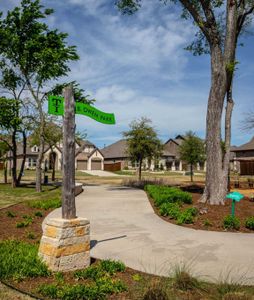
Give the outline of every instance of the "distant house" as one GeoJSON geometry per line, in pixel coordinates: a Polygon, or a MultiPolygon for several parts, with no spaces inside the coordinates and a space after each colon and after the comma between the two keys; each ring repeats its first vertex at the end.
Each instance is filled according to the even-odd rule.
{"type": "Polygon", "coordinates": [[[114,171],[123,170],[124,168],[128,168],[132,166],[130,159],[127,153],[127,144],[126,140],[122,139],[100,150],[104,158],[104,170],[110,171],[114,171]]]}
{"type": "MultiPolygon", "coordinates": [[[[152,161],[150,165],[146,162],[144,162],[144,167],[152,170],[157,169],[169,170],[174,171],[179,171],[188,170],[188,165],[184,162],[180,160],[179,148],[185,138],[181,135],[177,135],[174,139],[170,138],[164,145],[164,147],[161,158],[156,162],[152,161]]],[[[125,168],[131,168],[136,167],[130,160],[127,153],[127,144],[126,140],[122,139],[102,149],[101,151],[104,157],[104,169],[110,171],[121,170],[125,168]]],[[[205,164],[197,164],[196,170],[205,170],[205,164]]]]}
{"type": "MultiPolygon", "coordinates": [[[[75,164],[76,170],[103,170],[104,166],[104,157],[100,151],[95,145],[90,142],[86,140],[87,141],[82,141],[76,142],[76,151],[75,164]],[[78,153],[81,146],[83,149],[81,153],[78,153]]],[[[49,169],[53,169],[53,162],[55,162],[55,170],[61,170],[62,166],[62,144],[60,143],[51,148],[48,146],[45,147],[43,163],[43,168],[49,169]]],[[[39,150],[39,148],[37,145],[27,146],[27,152],[26,156],[25,169],[35,169],[39,150]]],[[[19,143],[17,149],[17,168],[20,169],[23,157],[23,152],[22,145],[23,144],[19,143]]],[[[12,168],[12,154],[10,150],[7,157],[8,161],[8,168],[12,168]]]]}
{"type": "Polygon", "coordinates": [[[252,137],[252,139],[248,142],[239,146],[235,146],[231,147],[231,170],[239,172],[242,175],[254,175],[254,137],[252,137]]]}

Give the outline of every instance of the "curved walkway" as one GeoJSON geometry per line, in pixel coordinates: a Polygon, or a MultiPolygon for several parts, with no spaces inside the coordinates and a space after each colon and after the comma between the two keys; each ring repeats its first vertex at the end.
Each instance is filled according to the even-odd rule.
{"type": "MultiPolygon", "coordinates": [[[[129,267],[149,273],[164,275],[169,275],[175,265],[184,264],[191,269],[195,275],[207,277],[211,282],[229,276],[233,280],[244,279],[244,283],[254,283],[254,234],[232,233],[200,231],[179,226],[165,222],[155,214],[144,192],[133,188],[106,186],[86,186],[83,193],[76,198],[77,216],[88,218],[91,222],[91,255],[97,258],[105,259],[109,258],[122,260],[129,267]]],[[[60,216],[59,209],[48,215],[51,217],[60,216]]]]}

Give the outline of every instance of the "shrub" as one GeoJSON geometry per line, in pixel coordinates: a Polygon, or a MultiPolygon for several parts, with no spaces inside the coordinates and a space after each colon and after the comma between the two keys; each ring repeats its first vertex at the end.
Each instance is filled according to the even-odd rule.
{"type": "Polygon", "coordinates": [[[6,240],[0,242],[0,279],[13,279],[20,280],[27,277],[47,276],[51,274],[44,263],[42,263],[38,257],[38,246],[19,241],[6,240]]]}
{"type": "Polygon", "coordinates": [[[249,229],[254,230],[254,216],[250,217],[245,220],[245,227],[249,229]]]}
{"type": "Polygon", "coordinates": [[[101,261],[100,265],[103,271],[107,272],[108,274],[113,275],[118,272],[124,272],[126,268],[124,264],[125,263],[119,262],[121,261],[108,260],[104,260],[102,261],[101,261]]]}
{"type": "Polygon", "coordinates": [[[34,213],[34,216],[39,217],[43,217],[43,215],[41,211],[38,211],[34,213]]]}
{"type": "Polygon", "coordinates": [[[239,230],[240,226],[240,220],[236,217],[234,217],[230,215],[229,215],[225,217],[223,221],[223,225],[224,229],[232,229],[239,230]]]}
{"type": "Polygon", "coordinates": [[[181,213],[180,209],[179,204],[175,203],[163,203],[160,207],[159,211],[160,215],[164,216],[168,216],[173,219],[177,219],[178,217],[181,213]]]}
{"type": "Polygon", "coordinates": [[[169,300],[168,296],[165,290],[161,289],[161,287],[157,286],[159,287],[153,287],[149,288],[147,292],[145,294],[143,298],[143,300],[169,300]]]}
{"type": "Polygon", "coordinates": [[[158,206],[162,205],[164,203],[180,203],[191,204],[192,202],[192,197],[190,193],[184,192],[178,188],[159,185],[147,185],[146,184],[145,189],[150,197],[153,198],[155,205],[158,206]]]}
{"type": "Polygon", "coordinates": [[[225,294],[223,298],[223,300],[251,300],[253,299],[252,296],[245,294],[247,293],[237,292],[232,292],[225,294]]]}
{"type": "Polygon", "coordinates": [[[192,290],[199,288],[201,288],[201,283],[194,277],[190,274],[189,268],[185,265],[177,265],[179,266],[175,266],[173,276],[172,278],[173,282],[173,286],[178,289],[183,291],[192,290]]]}
{"type": "Polygon", "coordinates": [[[26,203],[31,207],[41,209],[47,210],[51,208],[57,208],[61,207],[61,200],[59,199],[49,199],[45,200],[42,200],[30,201],[26,203]]]}
{"type": "Polygon", "coordinates": [[[82,279],[91,279],[95,280],[105,275],[105,271],[104,273],[102,269],[101,269],[99,265],[94,265],[96,266],[91,266],[83,270],[76,271],[73,276],[79,280],[82,279]]]}
{"type": "Polygon", "coordinates": [[[36,237],[34,233],[32,232],[28,232],[27,234],[27,238],[30,239],[36,239],[36,237]]]}
{"type": "Polygon", "coordinates": [[[212,226],[212,222],[208,219],[205,219],[203,223],[203,225],[207,227],[212,226]]]}
{"type": "Polygon", "coordinates": [[[188,208],[183,211],[178,217],[177,220],[177,224],[181,225],[182,224],[192,224],[194,221],[194,216],[196,216],[198,212],[197,208],[191,207],[193,208],[188,208]]]}
{"type": "Polygon", "coordinates": [[[107,294],[119,293],[127,290],[125,286],[122,281],[118,280],[113,280],[109,278],[100,278],[95,283],[87,285],[81,284],[74,285],[64,284],[45,284],[40,286],[38,290],[42,295],[54,299],[69,299],[67,300],[85,299],[94,300],[105,299],[107,294]]]}
{"type": "Polygon", "coordinates": [[[17,216],[11,211],[7,211],[6,213],[7,217],[13,218],[17,216]]]}

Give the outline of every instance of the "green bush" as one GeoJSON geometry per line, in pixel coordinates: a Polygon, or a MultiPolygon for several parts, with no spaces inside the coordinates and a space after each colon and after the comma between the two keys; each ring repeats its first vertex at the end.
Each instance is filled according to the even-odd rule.
{"type": "Polygon", "coordinates": [[[194,222],[194,218],[192,214],[190,212],[186,211],[183,212],[179,215],[177,219],[177,223],[178,225],[185,224],[192,224],[194,222]]]}
{"type": "Polygon", "coordinates": [[[74,285],[66,284],[44,284],[39,287],[38,292],[47,297],[54,299],[66,299],[70,300],[83,299],[95,300],[106,299],[106,296],[111,294],[123,292],[127,290],[126,286],[124,285],[122,281],[104,277],[105,278],[98,279],[95,283],[91,284],[78,284],[74,285]]]}
{"type": "Polygon", "coordinates": [[[153,198],[155,205],[158,206],[162,205],[164,203],[180,203],[191,204],[192,202],[192,197],[190,193],[186,192],[184,192],[178,188],[170,187],[159,185],[147,185],[146,184],[145,189],[150,197],[153,198]]]}
{"type": "Polygon", "coordinates": [[[119,262],[121,261],[107,260],[102,260],[100,264],[101,269],[111,275],[113,275],[117,273],[118,272],[124,272],[126,268],[124,264],[125,263],[119,262]]]}
{"type": "Polygon", "coordinates": [[[43,215],[41,211],[38,211],[34,213],[34,216],[39,217],[43,217],[43,215]]]}
{"type": "Polygon", "coordinates": [[[204,226],[207,227],[212,226],[213,225],[211,221],[209,219],[205,219],[203,223],[204,226]]]}
{"type": "Polygon", "coordinates": [[[26,203],[31,207],[41,209],[47,210],[51,208],[57,208],[61,207],[61,200],[57,199],[49,199],[45,200],[42,200],[30,201],[26,203]]]}
{"type": "Polygon", "coordinates": [[[42,263],[38,257],[38,246],[30,244],[24,242],[7,240],[8,241],[0,241],[0,279],[13,279],[20,280],[29,277],[46,276],[51,275],[44,263],[42,263]]]}
{"type": "Polygon", "coordinates": [[[177,219],[178,217],[181,213],[179,204],[175,203],[163,203],[160,207],[159,211],[160,215],[164,216],[168,216],[173,219],[177,219]]]}
{"type": "Polygon", "coordinates": [[[232,229],[239,230],[240,226],[240,220],[236,217],[234,217],[230,215],[229,215],[225,217],[223,221],[223,225],[224,229],[232,229]]]}
{"type": "Polygon", "coordinates": [[[91,266],[83,270],[79,270],[74,273],[74,277],[79,280],[82,279],[91,279],[95,280],[105,275],[105,273],[99,265],[94,265],[96,266],[91,266]]]}
{"type": "Polygon", "coordinates": [[[8,217],[13,218],[17,216],[11,211],[7,211],[6,214],[8,217]]]}
{"type": "Polygon", "coordinates": [[[245,227],[249,229],[254,230],[254,216],[250,217],[245,220],[245,227]]]}

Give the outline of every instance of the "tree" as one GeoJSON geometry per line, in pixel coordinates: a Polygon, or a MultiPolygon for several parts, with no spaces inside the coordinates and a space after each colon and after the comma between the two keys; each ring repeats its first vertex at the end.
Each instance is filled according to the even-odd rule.
{"type": "Polygon", "coordinates": [[[205,149],[204,144],[202,140],[196,136],[196,134],[191,131],[190,131],[185,134],[185,139],[183,142],[180,146],[180,156],[181,160],[186,161],[189,165],[190,163],[190,170],[191,182],[193,182],[193,165],[199,163],[201,163],[205,161],[205,149]]]}
{"type": "Polygon", "coordinates": [[[5,139],[4,137],[0,136],[0,162],[4,163],[3,164],[3,169],[4,183],[7,184],[7,161],[6,156],[9,149],[8,145],[5,142],[1,141],[1,138],[5,139]]]}
{"type": "Polygon", "coordinates": [[[129,124],[130,130],[123,133],[123,135],[127,140],[127,147],[128,145],[127,151],[132,161],[138,163],[138,177],[140,181],[141,179],[142,164],[145,159],[150,159],[154,158],[155,159],[160,156],[163,147],[160,140],[158,138],[156,132],[151,125],[151,120],[143,117],[139,120],[135,120],[129,124]]]}
{"type": "Polygon", "coordinates": [[[32,103],[38,112],[38,124],[40,135],[39,152],[36,167],[36,189],[39,193],[41,189],[42,172],[41,168],[43,157],[45,143],[44,136],[46,114],[42,108],[46,99],[47,91],[45,91],[45,85],[66,75],[70,70],[68,63],[78,59],[75,46],[68,46],[66,42],[67,34],[59,32],[57,29],[50,30],[48,26],[43,20],[54,12],[50,9],[44,9],[39,0],[22,0],[20,6],[8,12],[6,17],[0,19],[0,67],[2,74],[1,86],[11,91],[15,99],[22,99],[22,95],[25,89],[30,92],[32,103]]]}
{"type": "MultiPolygon", "coordinates": [[[[186,49],[193,51],[196,56],[205,53],[209,53],[211,58],[211,86],[208,101],[206,123],[206,151],[207,161],[206,184],[204,192],[201,201],[213,204],[224,204],[224,200],[227,192],[231,136],[231,119],[234,102],[232,96],[232,85],[236,64],[236,51],[240,34],[244,31],[251,21],[254,13],[254,5],[253,0],[172,0],[173,3],[180,5],[183,9],[182,17],[186,19],[191,19],[198,30],[196,36],[197,39],[186,49]],[[224,141],[222,141],[222,120],[224,105],[226,103],[225,116],[224,141]],[[220,147],[223,143],[226,147],[220,147]]],[[[132,14],[138,10],[141,6],[142,0],[118,0],[117,3],[119,9],[126,14],[132,14]]],[[[165,0],[165,4],[170,1],[165,0]]]]}

